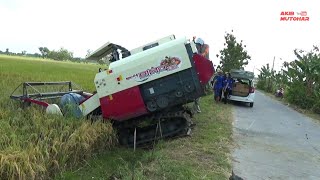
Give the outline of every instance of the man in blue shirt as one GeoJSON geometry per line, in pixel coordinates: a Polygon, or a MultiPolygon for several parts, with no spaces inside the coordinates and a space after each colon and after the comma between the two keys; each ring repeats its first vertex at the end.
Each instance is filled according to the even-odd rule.
{"type": "Polygon", "coordinates": [[[222,70],[219,69],[217,72],[218,72],[218,74],[215,79],[213,84],[214,92],[214,98],[216,102],[221,101],[221,97],[222,93],[223,85],[224,78],[222,74],[222,70]]]}
{"type": "Polygon", "coordinates": [[[227,102],[227,98],[228,100],[229,95],[231,95],[233,83],[233,80],[230,74],[231,73],[226,73],[226,78],[224,80],[223,85],[224,101],[225,105],[227,102]]]}

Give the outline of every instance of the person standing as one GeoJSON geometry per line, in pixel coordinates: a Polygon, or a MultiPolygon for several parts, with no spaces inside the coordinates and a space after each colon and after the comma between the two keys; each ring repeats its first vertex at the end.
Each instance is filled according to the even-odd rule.
{"type": "MultiPolygon", "coordinates": [[[[206,45],[202,38],[197,38],[195,42],[197,50],[198,50],[198,54],[199,54],[208,59],[209,59],[209,46],[207,43],[206,45]]],[[[194,38],[195,40],[195,37],[194,38]]]]}
{"type": "Polygon", "coordinates": [[[232,91],[233,84],[233,80],[230,74],[231,73],[226,73],[226,78],[224,80],[223,86],[224,86],[223,90],[224,96],[224,104],[228,103],[227,102],[227,100],[232,91]]]}
{"type": "MultiPolygon", "coordinates": [[[[194,43],[195,42],[198,53],[199,54],[208,59],[209,59],[209,46],[206,44],[204,42],[201,38],[197,38],[197,40],[195,36],[193,38],[194,43]]],[[[201,111],[199,104],[200,98],[200,97],[196,99],[195,100],[194,105],[197,112],[200,113],[201,111]]]]}
{"type": "Polygon", "coordinates": [[[222,93],[224,78],[222,72],[223,71],[219,69],[217,72],[218,73],[215,79],[213,84],[214,92],[214,98],[216,102],[222,101],[221,100],[222,93]]]}

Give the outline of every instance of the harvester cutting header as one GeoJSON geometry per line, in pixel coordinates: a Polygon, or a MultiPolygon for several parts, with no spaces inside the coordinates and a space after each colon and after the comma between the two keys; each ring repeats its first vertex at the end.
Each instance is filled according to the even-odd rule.
{"type": "MultiPolygon", "coordinates": [[[[139,47],[130,51],[118,45],[111,43],[107,43],[87,57],[86,59],[99,60],[105,57],[109,65],[107,69],[99,69],[93,82],[96,90],[93,94],[78,90],[73,90],[70,81],[69,89],[65,91],[51,92],[46,92],[42,93],[38,92],[32,94],[28,93],[28,88],[37,89],[32,85],[37,83],[23,83],[23,94],[19,95],[11,95],[11,98],[20,100],[26,104],[34,103],[45,107],[48,113],[56,113],[65,115],[66,113],[71,111],[77,117],[86,116],[84,117],[100,116],[113,122],[114,126],[119,129],[120,137],[120,142],[124,144],[133,144],[133,130],[137,128],[137,144],[147,142],[154,139],[155,132],[159,129],[162,137],[170,136],[183,132],[188,132],[190,129],[192,112],[183,106],[204,95],[204,88],[213,75],[214,71],[212,62],[199,54],[194,42],[184,38],[177,39],[172,35],[139,47]],[[60,97],[60,102],[56,104],[51,104],[45,99],[56,98],[60,97]],[[139,124],[146,121],[148,125],[143,127],[139,124]]],[[[52,82],[50,83],[39,83],[41,84],[54,85],[62,82],[52,82]]]]}

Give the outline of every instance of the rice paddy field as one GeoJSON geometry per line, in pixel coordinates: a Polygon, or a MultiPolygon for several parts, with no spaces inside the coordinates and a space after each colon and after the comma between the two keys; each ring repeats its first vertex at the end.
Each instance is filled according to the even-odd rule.
{"type": "Polygon", "coordinates": [[[0,179],[54,179],[58,180],[67,179],[147,179],[184,179],[228,179],[231,172],[230,148],[232,147],[232,115],[230,105],[215,104],[211,95],[201,98],[201,105],[202,113],[196,115],[194,119],[196,126],[191,137],[188,137],[162,141],[157,144],[153,150],[138,149],[134,153],[132,149],[118,146],[114,131],[110,123],[93,122],[83,119],[74,119],[70,117],[62,117],[50,115],[46,115],[40,107],[32,106],[24,110],[19,103],[9,98],[12,91],[20,84],[27,81],[71,81],[79,85],[88,92],[94,92],[93,78],[101,66],[90,64],[76,63],[8,56],[0,56],[0,163],[0,179]]]}
{"type": "Polygon", "coordinates": [[[94,122],[92,125],[91,122],[84,119],[76,119],[46,115],[41,108],[32,106],[26,109],[22,109],[19,103],[9,98],[12,91],[21,83],[27,81],[72,81],[90,92],[94,90],[93,78],[98,70],[98,65],[54,61],[50,60],[36,59],[22,57],[0,56],[0,134],[0,179],[50,179],[62,172],[79,166],[95,153],[108,149],[113,146],[115,140],[113,130],[109,123],[94,122]]]}

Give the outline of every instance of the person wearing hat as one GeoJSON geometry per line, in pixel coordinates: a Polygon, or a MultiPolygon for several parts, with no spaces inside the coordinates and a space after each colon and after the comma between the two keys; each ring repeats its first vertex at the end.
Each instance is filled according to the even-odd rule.
{"type": "MultiPolygon", "coordinates": [[[[194,41],[196,45],[196,49],[197,48],[199,54],[208,59],[209,59],[209,45],[204,43],[204,42],[202,38],[198,38],[194,41]]],[[[194,40],[197,37],[193,37],[194,40]]]]}
{"type": "MultiPolygon", "coordinates": [[[[209,59],[209,47],[208,45],[204,43],[203,39],[199,38],[196,39],[195,35],[193,38],[193,40],[196,45],[196,46],[198,53],[199,54],[208,59],[209,59]]],[[[194,106],[197,112],[200,113],[201,111],[199,104],[200,98],[200,97],[196,99],[195,100],[194,106]]]]}
{"type": "Polygon", "coordinates": [[[222,70],[218,69],[217,72],[218,73],[215,79],[213,84],[214,92],[214,98],[216,102],[219,102],[221,99],[222,91],[223,87],[223,83],[224,79],[222,70]]]}

